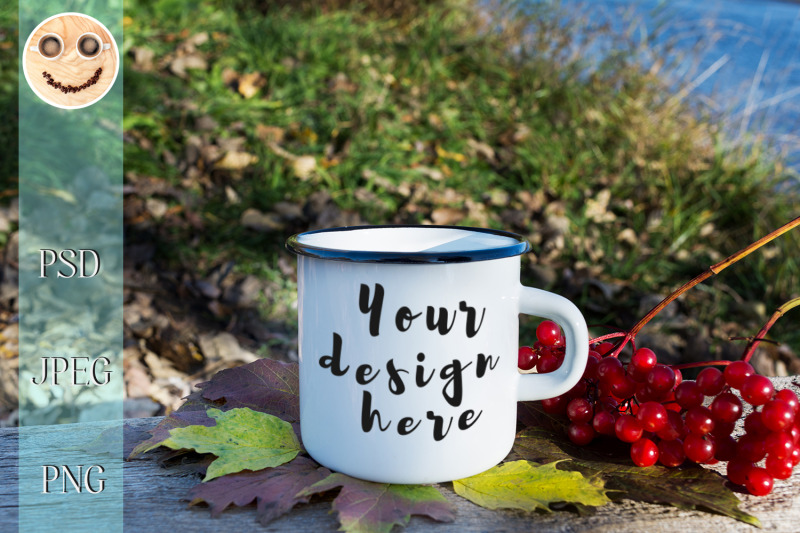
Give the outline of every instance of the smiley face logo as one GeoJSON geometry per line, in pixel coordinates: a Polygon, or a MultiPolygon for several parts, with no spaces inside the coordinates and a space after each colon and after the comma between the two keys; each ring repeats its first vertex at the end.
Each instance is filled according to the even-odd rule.
{"type": "Polygon", "coordinates": [[[62,13],[44,20],[30,33],[23,52],[23,71],[28,84],[37,96],[51,105],[62,108],[75,109],[91,105],[103,97],[113,85],[118,73],[119,63],[119,52],[112,34],[104,25],[92,17],[78,13],[62,13]]]}

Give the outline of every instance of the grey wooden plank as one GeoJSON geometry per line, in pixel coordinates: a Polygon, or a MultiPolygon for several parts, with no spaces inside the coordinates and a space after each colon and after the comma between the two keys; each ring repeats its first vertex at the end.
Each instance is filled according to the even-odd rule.
{"type": "MultiPolygon", "coordinates": [[[[329,501],[317,501],[299,506],[291,513],[265,526],[257,523],[254,506],[227,509],[220,517],[212,519],[206,505],[190,506],[184,499],[188,489],[200,481],[199,476],[179,469],[159,467],[153,453],[124,463],[124,529],[133,533],[186,528],[194,532],[217,532],[221,528],[228,530],[314,532],[338,530],[336,516],[329,513],[329,501]]],[[[718,531],[723,532],[756,531],[753,527],[719,515],[624,500],[598,509],[594,515],[582,517],[568,511],[528,514],[510,511],[489,511],[460,498],[453,492],[450,484],[441,484],[441,491],[456,507],[457,521],[450,524],[438,523],[423,517],[413,517],[406,531],[465,532],[530,531],[559,532],[606,532],[657,533],[679,531],[718,531]]],[[[759,517],[766,531],[795,532],[800,529],[800,482],[796,476],[789,480],[776,482],[775,490],[767,497],[759,498],[741,494],[742,509],[759,517]]],[[[17,451],[18,429],[0,429],[0,526],[0,531],[16,531],[17,451]]],[[[154,427],[161,418],[128,419],[124,423],[133,430],[145,430],[154,427]]],[[[46,427],[47,431],[72,436],[86,431],[84,424],[46,427]]],[[[774,380],[779,387],[793,386],[790,378],[774,380]]]]}

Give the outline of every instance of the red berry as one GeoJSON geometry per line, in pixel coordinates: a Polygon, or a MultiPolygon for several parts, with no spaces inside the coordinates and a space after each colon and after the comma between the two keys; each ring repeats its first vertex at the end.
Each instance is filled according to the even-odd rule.
{"type": "Polygon", "coordinates": [[[685,439],[683,443],[684,447],[684,452],[687,458],[697,463],[703,463],[708,461],[713,458],[716,448],[713,438],[707,435],[703,436],[694,433],[690,433],[685,439]]]}
{"type": "Polygon", "coordinates": [[[636,465],[640,467],[646,467],[654,465],[658,461],[659,455],[659,450],[656,444],[651,440],[647,438],[640,438],[633,443],[630,450],[630,454],[631,458],[636,465]]]}
{"type": "Polygon", "coordinates": [[[687,428],[690,432],[701,436],[710,433],[714,428],[714,420],[711,410],[702,406],[697,406],[688,410],[685,415],[685,423],[687,428]]]}
{"type": "Polygon", "coordinates": [[[793,466],[796,466],[799,462],[800,464],[800,447],[795,447],[792,452],[790,457],[792,462],[793,466]]]}
{"type": "Polygon", "coordinates": [[[745,485],[747,473],[755,466],[754,463],[740,459],[729,460],[727,467],[727,478],[733,483],[739,485],[745,485]]]}
{"type": "Polygon", "coordinates": [[[737,457],[750,462],[759,462],[764,458],[766,454],[764,442],[761,436],[748,434],[746,434],[737,440],[737,457]]]}
{"type": "Polygon", "coordinates": [[[561,365],[563,361],[557,355],[553,353],[548,351],[541,354],[538,361],[537,366],[538,373],[550,373],[558,369],[561,365]]]}
{"type": "Polygon", "coordinates": [[[518,351],[518,366],[521,370],[525,370],[525,371],[533,369],[536,365],[538,360],[538,356],[531,347],[527,346],[521,346],[518,351]]]}
{"type": "Polygon", "coordinates": [[[762,408],[761,417],[764,424],[770,431],[782,431],[792,427],[795,417],[793,408],[785,402],[780,400],[769,400],[762,408]]]}
{"type": "Polygon", "coordinates": [[[685,381],[676,387],[675,392],[676,403],[685,409],[688,409],[692,407],[702,405],[704,400],[704,396],[699,387],[695,381],[685,381]]]}
{"type": "Polygon", "coordinates": [[[686,456],[683,447],[682,441],[678,439],[679,440],[663,440],[659,442],[658,447],[659,455],[658,459],[661,464],[668,467],[676,467],[681,465],[685,460],[686,456]]]}
{"type": "Polygon", "coordinates": [[[745,486],[750,493],[757,496],[763,496],[769,494],[772,490],[774,482],[773,477],[769,474],[765,468],[757,467],[751,467],[746,475],[746,479],[745,486]]]}
{"type": "Polygon", "coordinates": [[[560,327],[554,322],[549,320],[544,320],[537,326],[536,333],[537,338],[544,346],[552,346],[556,345],[561,335],[560,327]]]}
{"type": "Polygon", "coordinates": [[[612,351],[615,345],[609,342],[603,342],[595,347],[595,351],[596,351],[602,356],[606,355],[612,351]]]}
{"type": "Polygon", "coordinates": [[[636,392],[637,384],[630,376],[623,374],[621,375],[612,377],[610,382],[611,390],[614,396],[620,399],[626,399],[634,396],[636,392]]]}
{"type": "Polygon", "coordinates": [[[655,353],[649,348],[640,348],[634,352],[628,367],[628,369],[634,379],[638,381],[643,381],[648,373],[657,363],[657,358],[655,353]]]}
{"type": "Polygon", "coordinates": [[[772,432],[767,435],[764,441],[764,448],[766,453],[770,456],[781,459],[790,458],[795,446],[793,441],[790,435],[784,432],[772,432]]]}
{"type": "Polygon", "coordinates": [[[766,435],[770,430],[764,425],[760,411],[753,411],[745,417],[744,427],[747,434],[756,435],[766,435]]]}
{"type": "Polygon", "coordinates": [[[735,439],[729,434],[725,435],[714,435],[716,448],[715,459],[722,461],[731,461],[737,457],[737,445],[735,439]]]}
{"type": "Polygon", "coordinates": [[[719,422],[732,423],[740,418],[742,411],[742,405],[737,396],[730,392],[726,392],[718,395],[713,401],[710,408],[715,421],[719,422]]]}
{"type": "Polygon", "coordinates": [[[584,423],[571,423],[568,427],[567,431],[569,439],[575,444],[582,446],[589,444],[593,439],[595,435],[595,432],[591,425],[584,423]]]}
{"type": "Polygon", "coordinates": [[[597,411],[592,420],[592,426],[596,433],[604,435],[615,435],[615,427],[616,417],[611,413],[607,411],[597,411]]]}
{"type": "Polygon", "coordinates": [[[587,395],[588,389],[588,385],[585,380],[581,379],[564,395],[570,399],[582,397],[585,398],[587,395]]]}
{"type": "Polygon", "coordinates": [[[599,363],[596,372],[599,380],[606,382],[610,385],[614,377],[622,377],[624,373],[622,362],[618,359],[614,357],[604,357],[599,363]]]}
{"type": "Polygon", "coordinates": [[[643,428],[637,419],[631,415],[624,414],[620,416],[615,423],[615,433],[618,439],[624,442],[632,443],[641,438],[643,432],[643,428]]]}
{"type": "Polygon", "coordinates": [[[646,402],[640,405],[637,415],[637,418],[645,431],[656,432],[662,429],[667,423],[668,417],[666,408],[661,404],[657,402],[646,402]]]}
{"type": "Polygon", "coordinates": [[[565,414],[568,401],[564,395],[548,399],[542,399],[542,406],[544,411],[549,414],[565,414]]]}
{"type": "Polygon", "coordinates": [[[571,422],[578,424],[587,423],[593,418],[593,406],[586,398],[573,398],[567,405],[567,415],[571,422]]]}
{"type": "Polygon", "coordinates": [[[677,387],[681,382],[682,384],[683,378],[682,373],[680,369],[675,368],[673,370],[675,374],[675,387],[677,387]]]}
{"type": "Polygon", "coordinates": [[[779,458],[768,455],[765,461],[765,468],[770,475],[774,478],[783,480],[788,479],[791,477],[793,466],[791,458],[779,458]]]}
{"type": "Polygon", "coordinates": [[[696,382],[702,393],[706,396],[715,396],[721,392],[725,386],[726,382],[722,372],[716,368],[710,367],[706,367],[697,375],[696,382]]]}
{"type": "Polygon", "coordinates": [[[725,367],[723,374],[728,385],[735,389],[741,389],[744,380],[749,376],[755,374],[755,371],[751,365],[744,361],[735,361],[725,367]]]}
{"type": "Polygon", "coordinates": [[[792,390],[788,389],[783,389],[776,392],[774,399],[783,401],[790,405],[796,416],[800,411],[800,402],[797,396],[792,390]]]}
{"type": "Polygon", "coordinates": [[[669,366],[658,364],[647,374],[646,381],[652,391],[658,393],[665,393],[673,389],[675,385],[675,373],[669,366]]]}
{"type": "Polygon", "coordinates": [[[597,377],[596,373],[597,367],[601,359],[600,355],[596,352],[590,351],[587,359],[587,363],[583,374],[583,378],[588,379],[594,379],[597,377]]]}
{"type": "Polygon", "coordinates": [[[752,405],[756,406],[764,404],[771,399],[774,392],[774,388],[771,382],[767,377],[756,374],[747,377],[742,384],[740,391],[743,399],[752,405]]]}
{"type": "Polygon", "coordinates": [[[684,438],[687,433],[683,419],[678,412],[668,411],[667,416],[667,422],[663,428],[657,432],[657,436],[664,441],[680,439],[684,438]]]}

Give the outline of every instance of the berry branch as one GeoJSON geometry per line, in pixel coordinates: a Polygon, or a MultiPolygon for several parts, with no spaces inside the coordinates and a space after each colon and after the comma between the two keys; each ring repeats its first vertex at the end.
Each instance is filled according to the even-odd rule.
{"type": "Polygon", "coordinates": [[[800,216],[718,263],[677,289],[658,304],[633,326],[620,344],[614,349],[613,356],[617,356],[628,342],[633,339],[643,327],[668,305],[688,290],[709,278],[720,273],[724,269],[740,260],[778,237],[800,225],[800,216]]]}
{"type": "MultiPolygon", "coordinates": [[[[800,225],[799,217],[713,266],[676,290],[651,310],[627,332],[612,332],[590,340],[587,363],[581,378],[571,390],[557,397],[541,401],[542,408],[548,414],[565,416],[568,420],[566,435],[576,445],[587,445],[597,438],[610,437],[630,444],[630,457],[636,466],[647,467],[657,463],[674,468],[688,461],[699,464],[727,462],[727,476],[731,482],[745,486],[752,495],[764,495],[771,492],[775,479],[788,479],[800,459],[800,399],[789,389],[775,391],[769,378],[757,374],[748,361],[768,331],[783,314],[800,305],[800,298],[794,298],[779,307],[755,337],[750,339],[741,360],[695,362],[676,365],[659,364],[655,352],[647,347],[636,348],[635,335],[659,312],[686,291],[718,273],[779,236],[800,225]],[[744,401],[754,408],[744,419],[745,434],[734,439],[734,428],[743,415],[744,401]],[[628,364],[617,357],[629,341],[634,351],[628,364]],[[681,369],[702,368],[695,380],[683,380],[681,369]]],[[[535,345],[519,348],[518,367],[523,372],[549,373],[559,368],[563,361],[565,340],[558,325],[546,319],[537,326],[535,345]]]]}

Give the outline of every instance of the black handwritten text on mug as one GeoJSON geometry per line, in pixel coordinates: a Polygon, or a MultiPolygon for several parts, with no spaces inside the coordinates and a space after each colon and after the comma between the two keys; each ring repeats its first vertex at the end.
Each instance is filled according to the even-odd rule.
{"type": "MultiPolygon", "coordinates": [[[[374,338],[380,334],[380,321],[385,291],[381,284],[375,284],[374,295],[370,303],[370,288],[365,284],[361,284],[359,295],[359,308],[362,313],[369,314],[369,331],[374,338]]],[[[440,335],[448,335],[454,326],[457,316],[457,311],[453,311],[452,320],[448,322],[449,310],[440,306],[437,313],[436,307],[428,305],[426,309],[426,325],[429,331],[438,331],[440,335]]],[[[482,325],[486,310],[484,307],[481,313],[480,321],[476,326],[477,310],[473,307],[468,305],[466,301],[460,301],[458,310],[467,314],[465,329],[466,337],[471,338],[477,334],[482,325]]],[[[422,312],[414,314],[412,310],[404,305],[397,310],[395,317],[395,326],[399,331],[404,332],[409,330],[414,320],[421,316],[422,312]]]]}
{"type": "MultiPolygon", "coordinates": [[[[440,368],[431,368],[425,364],[426,355],[418,352],[412,380],[411,371],[396,363],[394,358],[389,358],[382,368],[376,368],[366,362],[355,367],[354,378],[359,385],[366,386],[376,380],[384,369],[386,373],[384,379],[389,392],[396,396],[405,394],[409,385],[422,389],[430,384],[438,374],[442,397],[452,408],[461,406],[464,394],[464,377],[467,370],[474,365],[474,377],[480,379],[495,368],[499,360],[496,356],[478,353],[473,361],[464,362],[463,358],[455,358],[440,368]]],[[[458,312],[466,314],[464,333],[468,338],[474,337],[482,326],[487,310],[483,308],[478,319],[478,310],[461,300],[458,310],[450,315],[448,309],[439,306],[438,313],[434,306],[426,306],[426,325],[428,330],[444,336],[453,333],[458,312]]],[[[380,336],[380,324],[384,301],[385,291],[382,285],[376,284],[371,298],[369,285],[361,284],[358,300],[360,312],[369,316],[368,330],[373,337],[380,336]]],[[[373,407],[373,397],[370,391],[364,390],[362,397],[361,428],[366,434],[376,428],[383,433],[392,427],[392,420],[385,419],[377,408],[373,407]]],[[[331,354],[319,358],[319,365],[336,377],[342,377],[349,373],[350,365],[342,366],[343,338],[334,331],[331,354]]],[[[426,410],[425,417],[433,424],[432,431],[435,442],[444,439],[451,430],[455,416],[444,417],[432,410],[426,410]]],[[[398,331],[405,332],[409,330],[416,319],[423,315],[422,311],[415,314],[409,307],[401,306],[395,314],[395,325],[398,331]]],[[[399,435],[409,435],[418,429],[424,419],[406,415],[396,422],[396,430],[399,435]]],[[[458,416],[456,425],[459,430],[467,430],[475,424],[483,412],[467,409],[458,416]]]]}

